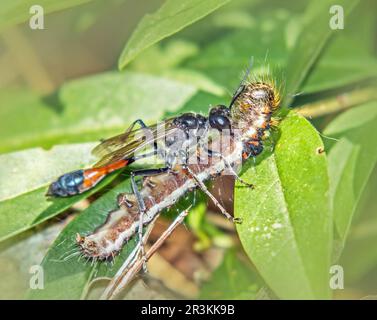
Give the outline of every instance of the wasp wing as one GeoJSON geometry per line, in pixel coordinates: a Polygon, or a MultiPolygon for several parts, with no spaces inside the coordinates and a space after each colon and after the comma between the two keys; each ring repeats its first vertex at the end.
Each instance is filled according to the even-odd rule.
{"type": "Polygon", "coordinates": [[[132,131],[123,133],[105,140],[104,140],[92,150],[92,154],[98,157],[102,157],[118,150],[122,148],[136,140],[134,135],[139,135],[137,134],[141,133],[141,129],[137,129],[132,131]]]}
{"type": "Polygon", "coordinates": [[[132,156],[137,152],[152,146],[156,142],[160,142],[164,140],[166,136],[174,133],[177,129],[173,124],[174,118],[170,118],[161,123],[156,124],[151,126],[130,131],[105,140],[93,149],[91,153],[102,158],[93,166],[96,167],[103,166],[132,156]]]}

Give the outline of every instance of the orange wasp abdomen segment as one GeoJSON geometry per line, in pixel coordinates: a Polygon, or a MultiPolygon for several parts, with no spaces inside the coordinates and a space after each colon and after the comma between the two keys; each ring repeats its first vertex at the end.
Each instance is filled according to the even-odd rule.
{"type": "Polygon", "coordinates": [[[81,186],[79,188],[80,192],[83,192],[93,187],[101,181],[104,177],[113,172],[117,170],[125,167],[130,163],[130,159],[122,159],[120,160],[115,162],[104,166],[95,168],[87,169],[83,171],[83,175],[84,179],[81,186]]]}
{"type": "Polygon", "coordinates": [[[77,195],[82,193],[94,187],[98,183],[106,176],[112,172],[119,169],[125,167],[134,160],[130,158],[128,159],[122,159],[110,164],[100,167],[93,168],[84,170],[78,170],[67,173],[59,177],[57,180],[50,184],[46,195],[49,196],[65,197],[77,195]]]}

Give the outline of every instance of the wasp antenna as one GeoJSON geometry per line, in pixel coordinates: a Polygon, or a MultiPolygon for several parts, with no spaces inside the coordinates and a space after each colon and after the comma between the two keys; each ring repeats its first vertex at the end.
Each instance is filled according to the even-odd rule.
{"type": "Polygon", "coordinates": [[[241,81],[240,86],[244,85],[251,72],[252,67],[253,67],[254,62],[254,58],[252,55],[249,60],[248,66],[241,81]]]}
{"type": "Polygon", "coordinates": [[[232,97],[231,103],[229,105],[229,109],[231,109],[235,101],[242,92],[244,88],[248,78],[251,72],[252,67],[254,62],[254,58],[255,57],[251,56],[248,66],[243,76],[239,86],[238,87],[234,93],[232,97]]]}

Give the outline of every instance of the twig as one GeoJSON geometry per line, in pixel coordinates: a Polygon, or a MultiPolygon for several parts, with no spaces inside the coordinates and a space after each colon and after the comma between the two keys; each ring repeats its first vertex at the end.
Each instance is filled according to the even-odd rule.
{"type": "Polygon", "coordinates": [[[312,118],[330,114],[336,112],[350,108],[356,105],[364,103],[373,100],[377,100],[377,93],[375,88],[366,88],[359,90],[355,90],[348,93],[345,93],[334,98],[334,97],[317,102],[304,105],[301,107],[297,108],[297,112],[302,115],[306,117],[312,118]]]}
{"type": "MultiPolygon", "coordinates": [[[[130,256],[118,271],[107,287],[99,299],[103,300],[107,300],[114,299],[130,282],[135,276],[139,272],[143,265],[143,259],[134,259],[130,262],[130,256]]],[[[188,214],[191,206],[180,213],[173,222],[164,232],[146,253],[146,260],[149,260],[151,257],[178,226],[182,223],[184,219],[188,214]]],[[[138,247],[137,246],[133,252],[133,254],[138,247]]]]}

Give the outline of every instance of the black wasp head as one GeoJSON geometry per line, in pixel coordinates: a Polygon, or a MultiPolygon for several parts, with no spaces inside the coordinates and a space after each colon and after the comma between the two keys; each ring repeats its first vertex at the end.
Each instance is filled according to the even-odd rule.
{"type": "Polygon", "coordinates": [[[209,119],[209,123],[212,128],[219,130],[230,129],[231,124],[230,119],[230,109],[223,105],[218,105],[210,110],[209,119]]]}

